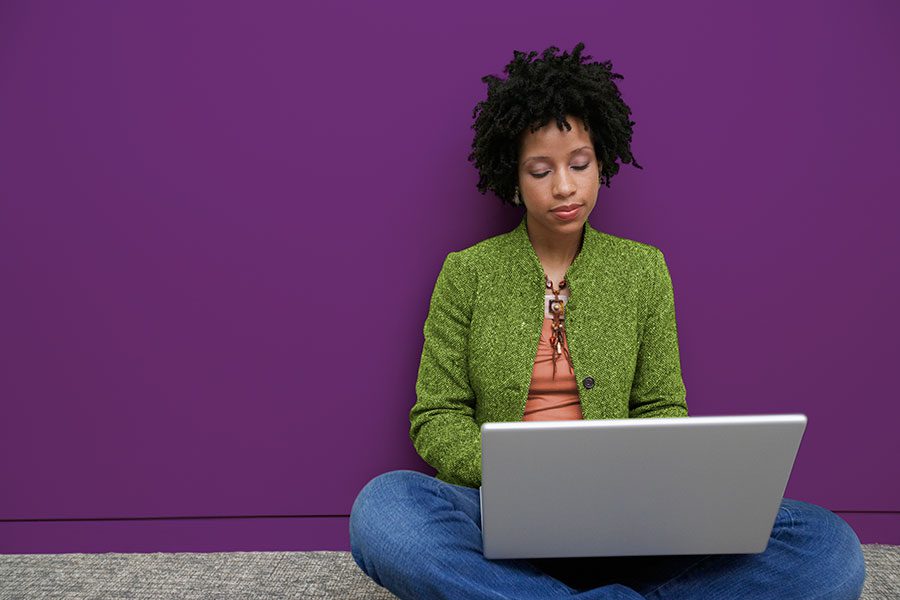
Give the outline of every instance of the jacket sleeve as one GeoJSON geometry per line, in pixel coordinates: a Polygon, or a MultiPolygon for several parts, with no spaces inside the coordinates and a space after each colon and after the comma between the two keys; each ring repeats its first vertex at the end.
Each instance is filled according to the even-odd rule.
{"type": "Polygon", "coordinates": [[[437,278],[423,330],[424,342],[416,385],[417,400],[409,413],[410,423],[410,438],[418,454],[437,471],[437,478],[447,482],[470,487],[478,487],[481,482],[481,446],[480,429],[474,420],[476,399],[468,377],[468,339],[476,281],[459,252],[450,252],[445,260],[437,278]]]}
{"type": "Polygon", "coordinates": [[[672,282],[663,253],[658,248],[653,248],[651,265],[648,271],[643,305],[644,322],[640,336],[637,360],[629,401],[629,417],[688,417],[688,409],[685,401],[686,393],[681,372],[672,282]]]}

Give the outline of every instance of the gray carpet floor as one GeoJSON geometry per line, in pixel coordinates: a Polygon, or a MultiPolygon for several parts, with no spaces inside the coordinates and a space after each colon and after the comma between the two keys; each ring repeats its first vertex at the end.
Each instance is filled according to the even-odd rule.
{"type": "MultiPolygon", "coordinates": [[[[86,599],[105,598],[138,599],[204,599],[217,598],[266,599],[274,598],[351,600],[356,599],[390,600],[396,597],[370,580],[356,565],[348,552],[332,551],[311,552],[249,552],[181,553],[25,554],[0,555],[0,599],[86,599]]],[[[864,600],[900,600],[900,546],[863,544],[867,568],[867,578],[862,596],[864,600]]]]}

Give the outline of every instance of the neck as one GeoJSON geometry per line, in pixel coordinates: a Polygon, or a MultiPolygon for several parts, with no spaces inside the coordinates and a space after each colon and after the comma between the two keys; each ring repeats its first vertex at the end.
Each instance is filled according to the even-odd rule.
{"type": "Polygon", "coordinates": [[[530,242],[543,267],[547,270],[564,272],[574,260],[580,250],[583,238],[584,226],[570,234],[561,234],[536,225],[529,221],[526,214],[526,228],[530,242]]]}

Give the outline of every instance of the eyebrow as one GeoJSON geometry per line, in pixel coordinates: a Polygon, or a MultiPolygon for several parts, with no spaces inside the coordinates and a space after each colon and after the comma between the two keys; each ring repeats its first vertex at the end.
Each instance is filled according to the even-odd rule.
{"type": "MultiPolygon", "coordinates": [[[[541,159],[545,159],[549,160],[550,157],[544,156],[532,156],[525,159],[522,163],[523,166],[530,161],[535,160],[541,159]]],[[[585,145],[574,150],[570,152],[570,156],[575,153],[586,149],[592,150],[592,147],[589,145],[585,145]]]]}

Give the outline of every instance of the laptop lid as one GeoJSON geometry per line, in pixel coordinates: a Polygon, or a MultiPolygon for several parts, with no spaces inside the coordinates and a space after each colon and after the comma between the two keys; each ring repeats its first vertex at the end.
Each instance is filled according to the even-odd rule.
{"type": "Polygon", "coordinates": [[[744,553],[760,553],[766,548],[808,418],[802,414],[485,423],[481,425],[482,455],[481,519],[485,558],[519,558],[744,553]]]}

